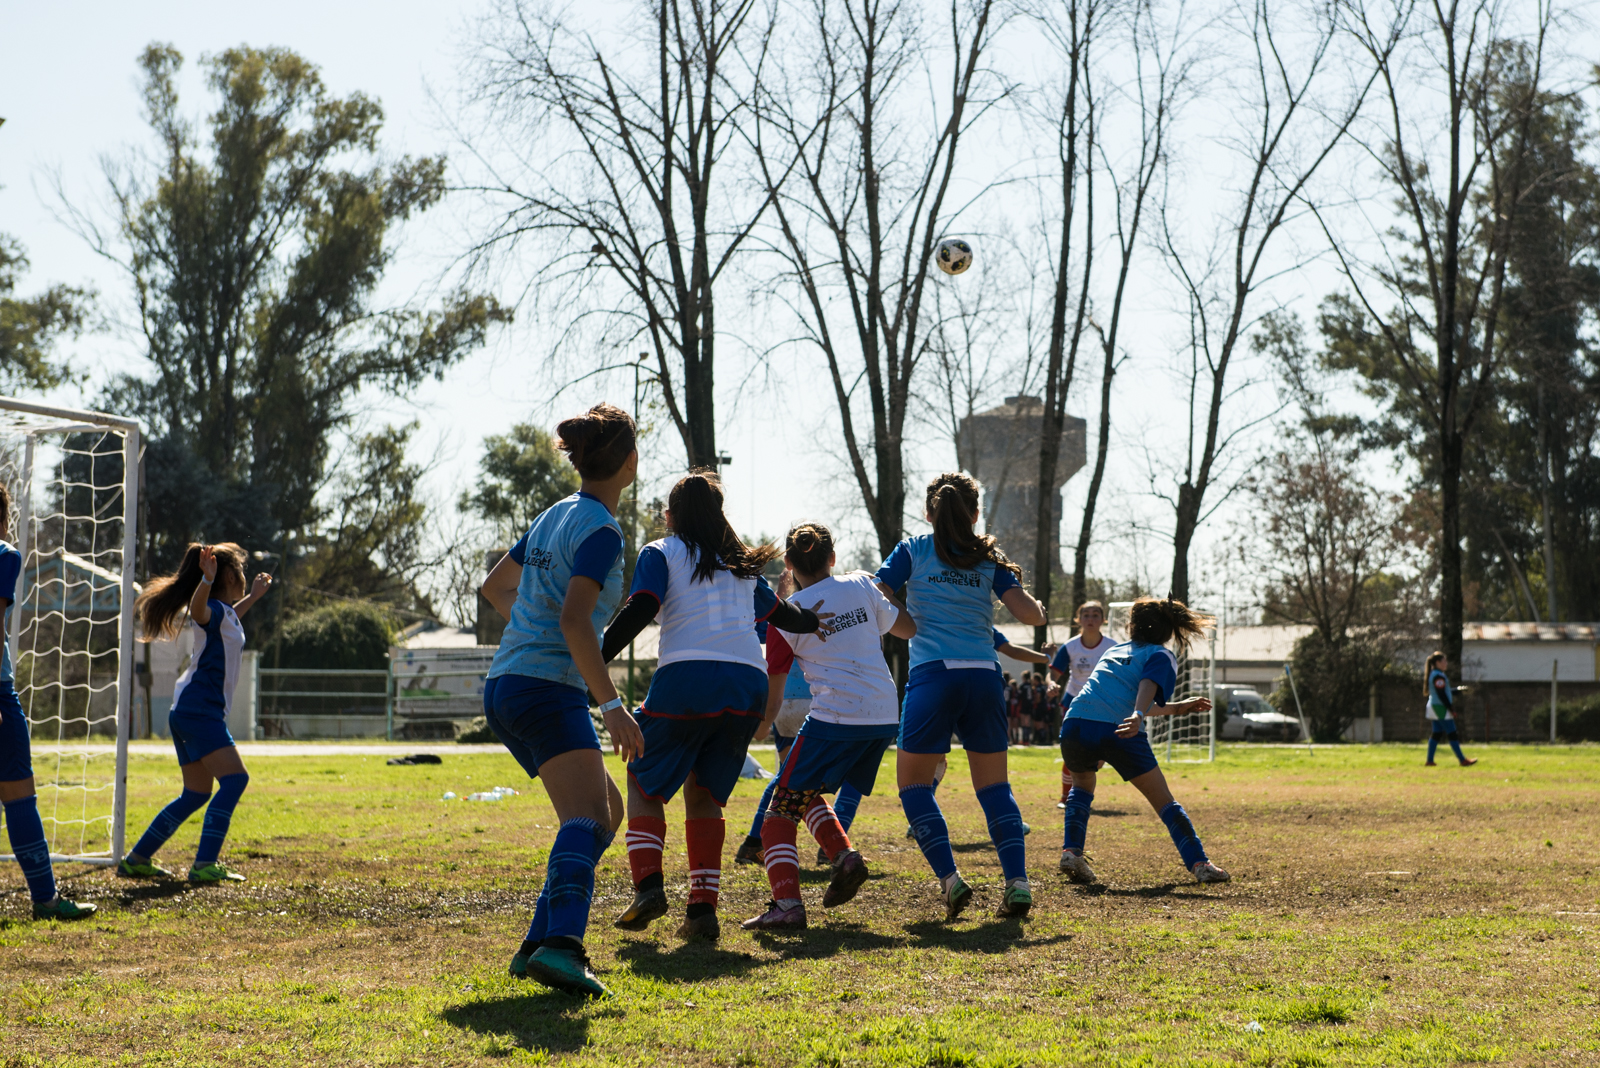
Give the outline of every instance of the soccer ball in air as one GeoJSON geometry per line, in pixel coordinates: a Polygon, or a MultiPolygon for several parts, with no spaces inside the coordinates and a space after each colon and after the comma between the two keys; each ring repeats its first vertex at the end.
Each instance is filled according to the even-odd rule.
{"type": "Polygon", "coordinates": [[[964,272],[971,266],[974,254],[972,247],[967,241],[957,238],[946,238],[939,243],[936,253],[936,263],[940,270],[949,275],[958,275],[964,272]]]}

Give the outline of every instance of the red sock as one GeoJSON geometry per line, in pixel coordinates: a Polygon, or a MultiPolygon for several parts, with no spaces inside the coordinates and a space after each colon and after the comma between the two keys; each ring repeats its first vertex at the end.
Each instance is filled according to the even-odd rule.
{"type": "Polygon", "coordinates": [[[848,837],[831,806],[823,796],[818,795],[805,812],[805,821],[811,833],[830,859],[837,857],[841,852],[850,850],[852,846],[848,837]]]}
{"type": "Polygon", "coordinates": [[[1061,774],[1061,780],[1062,798],[1065,799],[1072,786],[1072,778],[1071,773],[1064,765],[1061,774]]]}
{"type": "Polygon", "coordinates": [[[763,824],[761,837],[764,861],[774,900],[800,899],[798,856],[796,843],[797,831],[795,822],[769,813],[763,824]]]}
{"type": "Polygon", "coordinates": [[[661,873],[666,823],[664,819],[651,817],[630,817],[625,839],[633,882],[637,886],[649,875],[661,873]]]}
{"type": "Polygon", "coordinates": [[[690,871],[690,886],[688,904],[706,903],[716,907],[720,881],[720,867],[725,835],[725,821],[721,818],[685,819],[687,853],[690,871]]]}

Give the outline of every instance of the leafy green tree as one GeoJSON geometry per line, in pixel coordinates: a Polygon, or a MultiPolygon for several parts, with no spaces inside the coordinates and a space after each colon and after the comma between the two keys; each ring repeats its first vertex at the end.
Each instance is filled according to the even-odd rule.
{"type": "Polygon", "coordinates": [[[115,380],[106,404],[141,415],[152,431],[146,474],[154,563],[168,567],[186,542],[199,535],[279,549],[285,532],[310,531],[324,518],[317,498],[334,439],[358,390],[372,386],[400,393],[441,374],[510,317],[491,296],[458,292],[433,310],[376,307],[373,296],[394,256],[391,228],[436,204],[445,192],[444,161],[437,158],[383,160],[378,147],[383,115],[378,102],[358,92],[340,99],[328,93],[315,66],[286,48],[232,48],[203,60],[216,107],[198,130],[181,107],[177,88],[182,56],[170,45],[152,44],[141,57],[145,111],[159,147],[153,166],[136,162],[109,174],[119,212],[117,241],[84,219],[82,230],[102,253],[120,262],[131,278],[151,374],[130,373],[115,380]]]}
{"type": "Polygon", "coordinates": [[[13,238],[0,233],[0,387],[9,391],[21,388],[48,389],[66,382],[69,375],[65,365],[54,360],[51,349],[62,336],[75,336],[82,331],[93,296],[89,291],[64,285],[53,286],[33,298],[24,299],[13,296],[20,278],[29,265],[23,247],[13,238]]]}
{"type": "Polygon", "coordinates": [[[284,625],[279,651],[282,666],[305,669],[373,670],[387,667],[389,646],[394,642],[399,629],[396,617],[383,607],[364,603],[337,602],[298,615],[284,625]]]}
{"type": "Polygon", "coordinates": [[[550,434],[531,423],[518,423],[507,434],[486,436],[477,487],[462,492],[458,508],[494,524],[501,539],[514,540],[526,530],[536,516],[551,505],[576,491],[580,483],[579,477],[564,455],[557,450],[550,434]]]}

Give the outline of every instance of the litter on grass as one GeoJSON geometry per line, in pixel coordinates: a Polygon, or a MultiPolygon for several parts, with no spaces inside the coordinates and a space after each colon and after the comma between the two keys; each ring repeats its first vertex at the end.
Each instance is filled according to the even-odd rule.
{"type": "Polygon", "coordinates": [[[744,766],[740,774],[741,778],[758,779],[770,778],[771,774],[764,769],[751,755],[747,753],[744,766]]]}

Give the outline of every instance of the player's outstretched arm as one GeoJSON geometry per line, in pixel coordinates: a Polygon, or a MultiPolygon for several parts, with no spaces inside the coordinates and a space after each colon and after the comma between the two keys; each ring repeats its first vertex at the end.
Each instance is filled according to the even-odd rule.
{"type": "Polygon", "coordinates": [[[218,570],[218,566],[213,549],[208,545],[200,547],[199,564],[203,577],[196,587],[191,597],[189,609],[191,619],[202,626],[209,625],[211,614],[208,602],[218,570]]]}
{"type": "Polygon", "coordinates": [[[260,572],[254,577],[249,594],[235,603],[233,607],[236,617],[242,618],[270,589],[272,584],[272,577],[264,572],[260,572]]]}
{"type": "Polygon", "coordinates": [[[1002,603],[1020,623],[1030,626],[1044,626],[1047,621],[1042,604],[1021,587],[1017,586],[1007,590],[1000,598],[1002,603]]]}
{"type": "Polygon", "coordinates": [[[629,761],[643,754],[644,744],[641,731],[631,712],[623,707],[602,656],[600,641],[593,628],[592,617],[601,589],[600,584],[585,576],[575,574],[569,582],[560,617],[560,626],[570,654],[591,694],[600,702],[603,719],[613,741],[614,750],[629,761]]]}
{"type": "MultiPolygon", "coordinates": [[[[1034,650],[1008,642],[999,647],[999,651],[1011,659],[1038,664],[1049,664],[1050,657],[1043,652],[1034,650]]],[[[1052,673],[1059,676],[1059,671],[1052,673]]]]}

